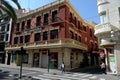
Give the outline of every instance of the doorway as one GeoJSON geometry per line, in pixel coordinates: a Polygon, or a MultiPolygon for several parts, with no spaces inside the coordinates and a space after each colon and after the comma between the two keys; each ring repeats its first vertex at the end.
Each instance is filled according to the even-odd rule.
{"type": "Polygon", "coordinates": [[[33,67],[39,67],[39,53],[34,53],[33,58],[33,67]]]}
{"type": "Polygon", "coordinates": [[[10,65],[11,55],[12,54],[8,53],[7,65],[10,65]]]}
{"type": "Polygon", "coordinates": [[[41,67],[43,68],[47,68],[47,53],[45,51],[42,55],[42,63],[41,67]]]}

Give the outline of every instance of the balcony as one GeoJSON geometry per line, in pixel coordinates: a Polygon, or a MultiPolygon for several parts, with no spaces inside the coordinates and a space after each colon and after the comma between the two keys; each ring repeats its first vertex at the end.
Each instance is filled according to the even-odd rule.
{"type": "Polygon", "coordinates": [[[115,45],[117,43],[111,40],[113,39],[109,38],[105,38],[101,40],[100,46],[102,47],[105,46],[103,47],[107,47],[110,46],[108,47],[115,45]]]}
{"type": "Polygon", "coordinates": [[[62,48],[60,47],[74,48],[83,50],[87,50],[87,46],[86,45],[79,42],[75,40],[69,39],[59,39],[61,40],[56,39],[56,40],[43,41],[39,41],[31,43],[25,43],[24,45],[22,44],[23,45],[18,44],[12,45],[7,45],[5,49],[8,50],[17,50],[21,48],[19,47],[24,47],[26,49],[44,49],[48,48],[46,49],[51,48],[62,48]]]}
{"type": "Polygon", "coordinates": [[[109,2],[107,1],[109,0],[98,0],[98,5],[104,4],[109,2]]]}
{"type": "Polygon", "coordinates": [[[64,20],[63,20],[59,17],[55,18],[52,18],[50,24],[50,25],[55,26],[60,24],[66,21],[64,20]]]}
{"type": "Polygon", "coordinates": [[[111,33],[110,35],[111,31],[116,31],[117,29],[118,28],[114,26],[109,23],[104,23],[106,24],[100,24],[95,26],[95,35],[98,36],[111,35],[111,33]]]}

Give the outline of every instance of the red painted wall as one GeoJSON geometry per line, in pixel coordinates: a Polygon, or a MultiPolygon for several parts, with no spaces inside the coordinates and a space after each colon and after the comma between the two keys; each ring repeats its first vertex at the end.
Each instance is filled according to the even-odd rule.
{"type": "MultiPolygon", "coordinates": [[[[92,40],[93,42],[94,45],[94,42],[97,42],[97,43],[98,45],[98,39],[94,37],[94,28],[92,28],[92,37],[90,37],[90,28],[89,28],[90,26],[86,24],[87,25],[86,27],[86,31],[83,30],[83,22],[80,18],[81,22],[80,20],[80,26],[82,27],[82,31],[79,31],[78,28],[78,19],[76,16],[76,26],[71,25],[69,21],[70,17],[70,12],[69,7],[68,7],[65,5],[61,6],[58,8],[58,17],[60,18],[59,21],[64,21],[64,22],[54,25],[54,27],[56,26],[60,26],[59,31],[59,35],[58,33],[59,39],[69,38],[69,27],[70,27],[75,31],[74,34],[75,37],[75,32],[79,33],[80,34],[82,39],[81,42],[87,45],[88,47],[88,52],[90,49],[90,40],[92,40]],[[85,42],[85,37],[87,37],[87,42],[85,42]]],[[[36,26],[35,27],[36,19],[36,15],[33,15],[31,18],[31,26],[32,24],[31,28],[35,28],[36,26]]],[[[14,39],[14,35],[15,37],[16,33],[14,33],[14,28],[16,27],[13,27],[12,31],[13,31],[12,35],[11,39],[12,38],[11,42],[13,46],[14,39]]],[[[34,30],[32,33],[31,31],[30,37],[31,35],[30,42],[33,43],[34,41],[34,32],[35,34],[34,30]]],[[[53,29],[53,26],[49,25],[51,24],[44,26],[43,24],[41,26],[45,29],[48,29],[52,27],[53,29]]],[[[41,22],[43,23],[44,19],[44,16],[42,12],[42,14],[40,13],[42,15],[41,18],[41,22]]],[[[49,19],[50,17],[49,21],[50,24],[51,22],[50,18],[51,20],[52,16],[51,18],[52,13],[49,13],[49,19]]],[[[75,15],[74,17],[75,14],[73,12],[73,16],[72,16],[74,20],[75,15]]],[[[48,41],[50,38],[50,34],[48,34],[48,41]]],[[[24,35],[22,31],[19,35],[24,35]]],[[[43,36],[41,32],[41,40],[43,36]]],[[[23,22],[20,22],[20,26],[22,23],[23,22]]],[[[98,46],[97,46],[97,50],[98,48],[98,46]]],[[[27,18],[26,21],[27,23],[27,18]]]]}

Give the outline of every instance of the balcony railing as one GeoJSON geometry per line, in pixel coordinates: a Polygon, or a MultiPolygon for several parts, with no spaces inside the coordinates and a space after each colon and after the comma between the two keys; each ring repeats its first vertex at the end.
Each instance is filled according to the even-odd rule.
{"type": "Polygon", "coordinates": [[[19,45],[21,44],[10,45],[6,45],[6,50],[13,50],[20,49],[20,47],[23,47],[27,49],[33,49],[46,48],[57,48],[62,47],[75,48],[83,50],[87,50],[87,46],[84,44],[72,39],[61,39],[59,40],[57,39],[55,40],[41,41],[39,41],[31,43],[26,43],[23,45],[24,44],[19,45]]]}
{"type": "Polygon", "coordinates": [[[97,36],[104,35],[106,33],[107,34],[108,33],[109,35],[111,31],[113,31],[117,30],[117,27],[114,26],[109,23],[104,23],[106,24],[100,24],[96,26],[95,27],[95,35],[97,36]]]}
{"type": "Polygon", "coordinates": [[[64,22],[66,21],[62,19],[59,17],[55,17],[57,18],[52,18],[50,24],[50,25],[55,26],[53,25],[59,24],[64,22]]]}

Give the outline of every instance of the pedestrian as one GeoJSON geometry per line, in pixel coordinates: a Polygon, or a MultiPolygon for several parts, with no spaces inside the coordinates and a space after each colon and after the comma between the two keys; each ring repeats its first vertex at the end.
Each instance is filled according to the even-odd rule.
{"type": "Polygon", "coordinates": [[[65,71],[65,66],[64,62],[62,62],[61,67],[62,73],[66,72],[65,71]]]}
{"type": "Polygon", "coordinates": [[[106,67],[104,62],[102,62],[100,66],[101,68],[102,73],[106,74],[106,67]]]}

